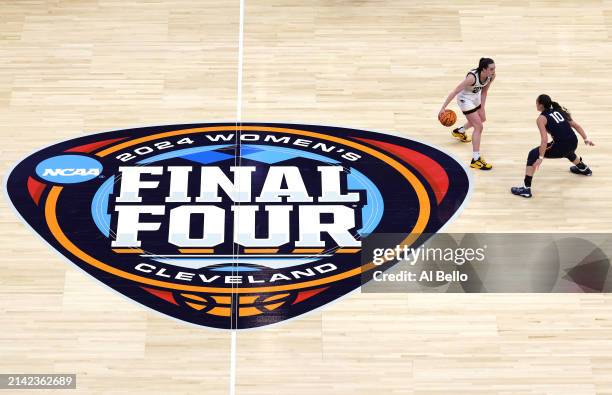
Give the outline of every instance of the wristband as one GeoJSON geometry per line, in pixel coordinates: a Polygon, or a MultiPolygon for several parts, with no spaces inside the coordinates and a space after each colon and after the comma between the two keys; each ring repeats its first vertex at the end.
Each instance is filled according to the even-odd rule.
{"type": "Polygon", "coordinates": [[[542,160],[545,158],[543,156],[539,156],[539,159],[542,160]]]}

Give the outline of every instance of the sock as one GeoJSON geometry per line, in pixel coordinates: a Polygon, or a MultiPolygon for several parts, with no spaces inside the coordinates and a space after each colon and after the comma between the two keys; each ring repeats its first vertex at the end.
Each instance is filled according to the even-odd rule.
{"type": "Polygon", "coordinates": [[[474,152],[473,153],[473,160],[475,161],[479,159],[480,157],[480,155],[478,151],[474,152]]]}
{"type": "Polygon", "coordinates": [[[580,158],[580,162],[576,165],[580,170],[584,170],[588,167],[587,165],[583,163],[582,158],[580,158]]]}
{"type": "Polygon", "coordinates": [[[530,176],[526,175],[524,179],[524,184],[526,188],[530,188],[532,183],[532,180],[533,176],[530,176]]]}

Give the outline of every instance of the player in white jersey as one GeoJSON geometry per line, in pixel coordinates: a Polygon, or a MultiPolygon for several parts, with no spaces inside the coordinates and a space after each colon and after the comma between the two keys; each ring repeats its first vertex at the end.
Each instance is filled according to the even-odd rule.
{"type": "Polygon", "coordinates": [[[478,67],[469,71],[463,81],[449,94],[440,111],[440,115],[445,111],[446,107],[456,95],[458,105],[464,114],[467,120],[466,124],[452,131],[452,135],[463,142],[467,142],[472,141],[473,151],[473,155],[470,167],[484,170],[490,170],[493,166],[484,160],[480,154],[480,144],[483,128],[483,124],[486,120],[485,107],[486,98],[490,87],[495,78],[495,64],[493,60],[489,58],[481,58],[478,67]],[[472,135],[472,140],[466,135],[465,131],[471,127],[475,128],[472,135]]]}

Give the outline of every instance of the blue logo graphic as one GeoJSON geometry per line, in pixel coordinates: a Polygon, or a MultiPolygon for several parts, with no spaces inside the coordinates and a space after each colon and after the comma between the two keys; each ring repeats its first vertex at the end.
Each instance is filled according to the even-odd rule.
{"type": "Polygon", "coordinates": [[[71,184],[84,182],[98,177],[102,171],[102,166],[100,162],[90,157],[82,155],[60,155],[52,157],[41,162],[36,167],[36,174],[41,178],[50,182],[62,184],[71,184]]]}

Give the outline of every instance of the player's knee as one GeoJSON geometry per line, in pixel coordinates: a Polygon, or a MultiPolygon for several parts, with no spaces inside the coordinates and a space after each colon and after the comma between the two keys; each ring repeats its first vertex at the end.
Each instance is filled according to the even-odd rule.
{"type": "Polygon", "coordinates": [[[539,147],[536,147],[529,152],[527,159],[527,166],[532,166],[539,157],[539,147]]]}

